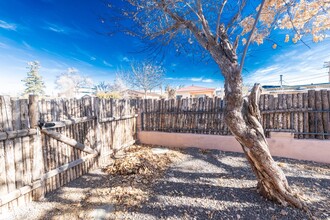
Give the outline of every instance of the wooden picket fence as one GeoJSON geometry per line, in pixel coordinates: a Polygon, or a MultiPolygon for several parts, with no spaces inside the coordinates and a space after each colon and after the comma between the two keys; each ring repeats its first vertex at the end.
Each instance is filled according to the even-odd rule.
{"type": "MultiPolygon", "coordinates": [[[[137,130],[222,135],[231,135],[225,123],[224,116],[225,102],[219,98],[195,98],[164,100],[125,100],[101,99],[89,97],[78,99],[38,100],[37,96],[31,96],[27,99],[14,99],[4,96],[0,96],[0,211],[42,198],[45,194],[62,186],[92,169],[110,161],[112,155],[135,142],[137,130]]],[[[281,131],[294,133],[296,138],[307,138],[330,139],[330,91],[325,90],[317,91],[312,90],[307,93],[291,94],[281,94],[276,97],[272,95],[262,95],[259,104],[262,116],[261,122],[267,134],[271,131],[276,132],[281,131]]]]}
{"type": "Polygon", "coordinates": [[[18,100],[0,96],[0,211],[27,203],[32,200],[41,199],[45,194],[58,188],[96,167],[109,162],[113,154],[120,150],[133,144],[136,137],[136,100],[106,100],[88,97],[80,99],[60,100],[38,100],[36,96],[30,96],[29,100],[25,99],[18,100]],[[45,122],[44,126],[39,128],[41,122],[45,122]]]}
{"type": "MultiPolygon", "coordinates": [[[[306,93],[290,94],[280,94],[276,97],[273,95],[263,95],[261,96],[259,105],[262,117],[261,122],[265,130],[267,136],[269,136],[269,132],[289,132],[294,133],[296,138],[305,138],[330,139],[330,91],[326,90],[315,91],[311,90],[306,93]]],[[[141,101],[140,106],[142,117],[142,130],[149,131],[156,131],[185,133],[213,134],[218,135],[232,135],[224,121],[224,114],[225,102],[220,98],[214,98],[194,98],[163,100],[145,100],[141,101]]]]}

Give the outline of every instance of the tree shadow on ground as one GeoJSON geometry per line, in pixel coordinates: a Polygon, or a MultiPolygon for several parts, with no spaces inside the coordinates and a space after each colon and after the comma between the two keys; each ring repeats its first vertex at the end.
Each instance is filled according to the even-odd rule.
{"type": "MultiPolygon", "coordinates": [[[[137,209],[129,209],[133,213],[143,214],[141,216],[153,216],[157,219],[165,219],[169,218],[180,219],[307,219],[306,212],[290,207],[285,207],[264,198],[257,193],[255,178],[251,169],[245,160],[246,165],[241,163],[232,165],[226,161],[241,158],[240,161],[244,161],[244,154],[217,151],[213,150],[202,152],[195,148],[190,148],[181,152],[187,154],[190,158],[189,169],[179,164],[168,169],[164,177],[154,185],[153,190],[154,193],[150,200],[137,209]],[[215,181],[217,179],[220,181],[226,181],[227,186],[219,184],[215,181]],[[191,168],[193,163],[197,164],[196,169],[191,168]],[[214,172],[214,166],[219,168],[218,172],[214,172]],[[212,165],[209,171],[206,164],[212,165]],[[198,167],[198,164],[204,166],[206,167],[198,167]]],[[[296,172],[295,176],[289,176],[288,181],[292,184],[304,186],[302,189],[311,191],[313,186],[319,189],[330,186],[330,178],[299,177],[296,172]],[[315,186],[316,181],[319,185],[315,186]]],[[[313,211],[318,219],[323,219],[327,215],[324,207],[328,207],[326,203],[330,197],[330,193],[328,193],[323,200],[318,203],[314,202],[309,202],[313,211]],[[318,212],[320,206],[323,211],[318,212]]],[[[290,164],[295,165],[294,160],[290,160],[290,164]]],[[[286,162],[286,159],[280,159],[281,162],[286,162]]]]}
{"type": "MultiPolygon", "coordinates": [[[[120,216],[124,219],[307,219],[306,215],[303,211],[289,207],[284,207],[271,201],[266,200],[258,194],[255,187],[256,183],[255,178],[250,168],[244,158],[244,154],[216,151],[201,151],[195,148],[190,148],[180,152],[187,155],[188,159],[172,166],[164,173],[164,176],[157,180],[152,187],[152,191],[148,200],[138,206],[130,207],[125,210],[118,210],[126,212],[120,216]],[[229,162],[232,160],[239,160],[237,164],[229,162]]],[[[288,177],[288,181],[293,185],[305,190],[309,196],[318,191],[323,193],[328,190],[319,201],[310,201],[317,219],[326,219],[326,216],[330,209],[328,202],[330,199],[330,179],[310,176],[301,176],[293,173],[288,177]]],[[[103,202],[90,202],[85,205],[83,200],[79,201],[73,200],[65,196],[66,191],[61,188],[47,195],[47,201],[56,203],[64,204],[64,209],[53,208],[43,215],[41,219],[60,219],[61,215],[66,215],[71,212],[84,212],[88,208],[110,205],[103,202]]],[[[89,173],[77,179],[66,185],[68,188],[80,190],[87,198],[89,195],[89,191],[94,188],[109,188],[117,186],[106,183],[111,176],[100,173],[89,173]]],[[[117,219],[118,216],[114,215],[110,219],[117,219]]],[[[290,160],[290,164],[295,165],[293,160],[290,160]]],[[[282,158],[281,162],[285,163],[287,161],[282,158]]]]}

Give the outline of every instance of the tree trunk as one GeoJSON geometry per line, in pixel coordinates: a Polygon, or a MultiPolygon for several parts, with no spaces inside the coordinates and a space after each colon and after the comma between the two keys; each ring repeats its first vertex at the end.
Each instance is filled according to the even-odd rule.
{"type": "Polygon", "coordinates": [[[144,93],[144,97],[146,100],[147,96],[147,90],[145,88],[144,93]]]}
{"type": "Polygon", "coordinates": [[[267,141],[265,137],[263,128],[259,121],[260,117],[260,113],[258,103],[261,89],[259,84],[255,84],[249,96],[245,99],[243,99],[242,92],[242,79],[237,66],[231,66],[228,70],[234,70],[230,75],[224,74],[231,77],[226,77],[225,83],[226,119],[227,125],[237,140],[241,145],[246,156],[258,180],[257,189],[259,193],[268,199],[276,201],[285,206],[289,204],[290,205],[305,210],[309,212],[307,207],[298,196],[291,189],[288,184],[286,177],[281,169],[273,159],[269,151],[267,141]]]}

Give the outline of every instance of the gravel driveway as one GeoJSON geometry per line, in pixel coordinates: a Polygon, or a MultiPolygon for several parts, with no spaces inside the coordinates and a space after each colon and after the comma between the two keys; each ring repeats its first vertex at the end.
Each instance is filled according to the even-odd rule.
{"type": "MultiPolygon", "coordinates": [[[[112,203],[109,195],[112,186],[109,181],[112,177],[99,170],[94,171],[47,195],[45,201],[32,203],[23,208],[17,209],[4,215],[0,219],[147,219],[260,219],[307,219],[306,214],[302,211],[289,207],[285,207],[266,200],[256,192],[256,180],[243,154],[211,150],[206,151],[193,148],[180,150],[184,156],[180,161],[172,164],[160,178],[156,180],[149,186],[150,190],[148,200],[136,206],[123,208],[118,208],[112,203]]],[[[292,187],[302,192],[307,200],[316,219],[330,219],[330,165],[289,159],[275,158],[286,174],[289,182],[292,187]]]]}

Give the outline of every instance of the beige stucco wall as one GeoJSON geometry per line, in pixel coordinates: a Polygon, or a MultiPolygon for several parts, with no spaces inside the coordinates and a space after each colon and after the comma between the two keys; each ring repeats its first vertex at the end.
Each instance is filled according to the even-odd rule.
{"type": "Polygon", "coordinates": [[[198,91],[200,92],[196,91],[195,92],[191,91],[193,92],[177,92],[176,95],[181,95],[183,99],[184,98],[194,98],[198,96],[199,95],[204,95],[210,97],[214,97],[214,91],[198,91]]]}
{"type": "MultiPolygon", "coordinates": [[[[141,143],[172,147],[196,147],[204,149],[217,149],[225,151],[242,152],[241,146],[238,143],[233,136],[208,135],[198,134],[170,133],[162,132],[151,132],[143,131],[138,133],[138,138],[141,143]]],[[[288,133],[282,133],[278,132],[270,134],[272,138],[267,139],[269,143],[270,151],[273,156],[279,156],[289,158],[314,161],[319,162],[330,163],[330,140],[314,140],[302,139],[304,140],[293,139],[292,135],[288,133]]]]}

